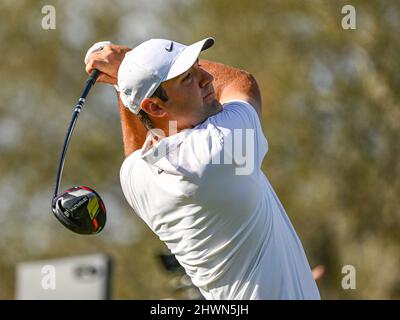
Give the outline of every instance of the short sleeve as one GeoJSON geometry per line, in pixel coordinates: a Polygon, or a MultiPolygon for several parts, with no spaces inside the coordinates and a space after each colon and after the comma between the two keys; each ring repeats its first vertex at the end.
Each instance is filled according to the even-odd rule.
{"type": "Polygon", "coordinates": [[[217,124],[215,125],[227,128],[232,130],[237,129],[261,129],[258,115],[253,106],[252,106],[247,102],[239,100],[235,100],[227,102],[223,106],[223,112],[216,115],[212,119],[217,124]]]}

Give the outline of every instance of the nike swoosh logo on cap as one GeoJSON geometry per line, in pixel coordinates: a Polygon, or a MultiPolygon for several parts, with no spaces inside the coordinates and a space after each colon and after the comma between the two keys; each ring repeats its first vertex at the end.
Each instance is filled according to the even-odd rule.
{"type": "Polygon", "coordinates": [[[171,41],[171,43],[168,49],[166,46],[165,50],[168,52],[172,52],[173,46],[173,41],[171,41]]]}

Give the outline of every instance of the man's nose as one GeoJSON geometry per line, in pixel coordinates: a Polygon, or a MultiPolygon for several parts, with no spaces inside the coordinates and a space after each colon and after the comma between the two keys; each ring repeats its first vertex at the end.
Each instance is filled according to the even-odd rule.
{"type": "Polygon", "coordinates": [[[211,82],[213,81],[214,77],[209,73],[203,69],[199,69],[201,70],[200,79],[200,87],[202,87],[202,88],[206,86],[211,82]]]}

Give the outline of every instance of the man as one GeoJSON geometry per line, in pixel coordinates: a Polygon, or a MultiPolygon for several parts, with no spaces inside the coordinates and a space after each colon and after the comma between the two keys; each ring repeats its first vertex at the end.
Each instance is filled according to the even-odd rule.
{"type": "Polygon", "coordinates": [[[124,195],[134,210],[168,247],[206,299],[320,299],[319,293],[301,244],[279,200],[260,167],[268,147],[259,119],[262,107],[261,96],[256,80],[249,73],[218,63],[198,59],[200,52],[212,46],[215,42],[211,37],[187,46],[170,40],[154,39],[145,42],[133,49],[121,46],[97,44],[88,51],[85,68],[89,74],[95,68],[102,72],[98,81],[117,85],[126,160],[122,164],[120,177],[124,195]]]}

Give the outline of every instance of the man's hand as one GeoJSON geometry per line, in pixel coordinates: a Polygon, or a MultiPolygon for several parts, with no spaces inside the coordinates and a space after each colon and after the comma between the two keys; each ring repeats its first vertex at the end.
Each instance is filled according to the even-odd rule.
{"type": "Polygon", "coordinates": [[[86,67],[86,71],[89,75],[93,69],[98,69],[101,73],[96,82],[101,82],[116,85],[118,80],[118,73],[119,67],[122,62],[124,58],[126,53],[133,49],[124,46],[109,44],[102,46],[101,43],[97,43],[90,48],[87,53],[85,60],[86,67]]]}
{"type": "Polygon", "coordinates": [[[325,272],[325,267],[322,265],[318,265],[312,269],[312,274],[315,281],[319,280],[324,276],[325,272]]]}

